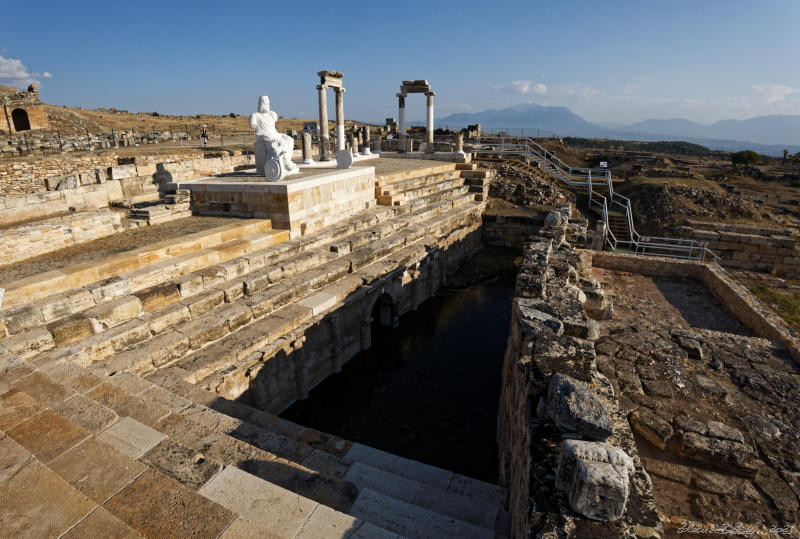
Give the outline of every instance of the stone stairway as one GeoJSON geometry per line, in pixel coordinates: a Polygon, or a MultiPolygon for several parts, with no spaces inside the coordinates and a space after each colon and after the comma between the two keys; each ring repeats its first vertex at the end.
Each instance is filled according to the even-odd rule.
{"type": "Polygon", "coordinates": [[[190,190],[180,189],[173,193],[167,194],[161,199],[155,201],[143,202],[132,205],[129,211],[131,219],[140,220],[150,224],[158,224],[193,215],[190,208],[190,190]]]}
{"type": "MultiPolygon", "coordinates": [[[[458,241],[458,223],[480,206],[467,195],[451,188],[439,199],[423,192],[399,206],[377,206],[315,234],[240,252],[221,263],[200,267],[158,284],[98,296],[105,301],[79,307],[66,316],[52,318],[54,299],[32,301],[3,319],[14,333],[0,341],[4,375],[0,380],[0,400],[22,393],[39,397],[57,414],[60,403],[74,398],[70,416],[67,412],[52,432],[73,432],[68,422],[89,432],[84,438],[122,452],[132,444],[138,449],[133,458],[143,471],[109,499],[95,500],[74,529],[81,531],[102,516],[120,529],[148,536],[161,535],[170,519],[189,517],[186,513],[166,514],[161,506],[148,515],[151,499],[199,509],[205,535],[280,537],[485,537],[508,536],[504,489],[305,428],[233,400],[246,390],[247,378],[256,367],[280,377],[288,365],[267,358],[296,339],[296,335],[337,308],[346,297],[383,275],[425,256],[432,237],[452,236],[458,241]],[[14,381],[7,373],[19,371],[25,380],[14,381]],[[135,446],[144,438],[153,445],[135,446]],[[130,507],[146,507],[134,515],[130,507]]],[[[283,409],[291,402],[275,398],[258,404],[265,409],[283,409]]],[[[28,428],[29,424],[9,434],[19,445],[28,428]]],[[[174,530],[186,530],[194,523],[182,521],[174,530]]],[[[82,293],[69,290],[60,295],[79,298],[82,293]]],[[[317,380],[305,379],[306,392],[317,380]]]]}
{"type": "Polygon", "coordinates": [[[429,203],[445,198],[456,198],[463,197],[477,201],[486,200],[491,173],[489,170],[478,170],[477,165],[460,163],[435,166],[420,170],[384,175],[376,179],[376,197],[379,205],[421,207],[429,203]]]}

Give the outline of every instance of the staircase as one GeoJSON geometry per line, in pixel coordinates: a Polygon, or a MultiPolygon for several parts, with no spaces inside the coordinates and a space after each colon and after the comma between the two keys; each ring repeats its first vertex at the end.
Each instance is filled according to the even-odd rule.
{"type": "Polygon", "coordinates": [[[477,164],[463,163],[449,163],[435,166],[376,177],[376,196],[379,205],[398,206],[413,210],[439,200],[450,199],[457,201],[485,201],[488,196],[488,189],[491,179],[491,170],[478,170],[477,164]]]}
{"type": "Polygon", "coordinates": [[[674,238],[641,236],[634,228],[631,203],[628,198],[614,192],[611,174],[609,169],[576,168],[569,166],[552,153],[530,138],[521,138],[479,137],[469,143],[473,145],[472,154],[483,160],[501,160],[509,157],[520,158],[526,164],[533,162],[537,163],[538,167],[556,178],[567,187],[584,189],[588,191],[590,209],[600,216],[604,225],[604,244],[612,250],[623,249],[637,254],[690,259],[704,261],[707,257],[714,261],[719,258],[702,243],[694,240],[685,240],[674,238]]]}
{"type": "MultiPolygon", "coordinates": [[[[62,269],[55,288],[24,297],[25,287],[12,286],[14,305],[0,314],[9,335],[0,340],[0,454],[0,495],[19,502],[6,505],[0,527],[20,526],[9,534],[44,534],[241,537],[509,537],[506,489],[310,429],[235,401],[253,368],[282,370],[279,362],[266,360],[289,339],[340,306],[344,298],[388,272],[426,256],[430,238],[459,234],[452,224],[479,208],[486,177],[450,164],[448,169],[381,183],[385,203],[311,235],[289,240],[286,232],[259,228],[231,239],[223,230],[148,248],[130,258],[94,261],[91,276],[86,268],[62,269]],[[9,465],[17,474],[6,481],[9,465]]],[[[288,401],[264,401],[264,409],[284,409],[288,401]]]]}

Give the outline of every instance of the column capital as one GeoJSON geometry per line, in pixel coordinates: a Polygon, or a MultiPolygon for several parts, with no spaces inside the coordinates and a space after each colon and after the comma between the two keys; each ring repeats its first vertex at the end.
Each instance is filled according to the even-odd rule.
{"type": "Polygon", "coordinates": [[[425,95],[431,97],[435,96],[436,95],[435,92],[431,91],[427,92],[425,92],[425,95]]]}
{"type": "Polygon", "coordinates": [[[345,93],[345,88],[343,87],[335,87],[333,88],[336,93],[337,94],[341,94],[345,93]]]}
{"type": "Polygon", "coordinates": [[[317,85],[316,88],[318,90],[327,90],[328,86],[323,84],[319,84],[321,85],[317,85]]]}

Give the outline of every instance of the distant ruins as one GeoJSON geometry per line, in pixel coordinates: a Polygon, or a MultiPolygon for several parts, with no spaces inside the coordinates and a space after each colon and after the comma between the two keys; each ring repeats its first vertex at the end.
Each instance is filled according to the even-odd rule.
{"type": "Polygon", "coordinates": [[[40,100],[37,86],[34,82],[28,86],[27,90],[17,92],[12,88],[2,89],[3,122],[0,126],[0,131],[10,134],[39,129],[48,129],[49,125],[46,112],[40,100]]]}

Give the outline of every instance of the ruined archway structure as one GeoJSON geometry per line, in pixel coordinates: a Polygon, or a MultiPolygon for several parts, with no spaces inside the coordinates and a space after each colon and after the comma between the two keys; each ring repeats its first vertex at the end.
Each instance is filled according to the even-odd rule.
{"type": "Polygon", "coordinates": [[[327,161],[331,159],[329,152],[328,116],[327,107],[327,96],[326,92],[329,87],[334,89],[336,97],[336,133],[337,143],[336,148],[337,152],[345,148],[345,136],[344,138],[345,125],[343,111],[343,97],[345,90],[342,84],[343,73],[338,71],[328,70],[324,70],[317,73],[320,78],[320,84],[315,87],[319,93],[319,110],[320,120],[318,134],[318,139],[320,151],[320,161],[327,161]]]}
{"type": "Polygon", "coordinates": [[[49,128],[49,123],[45,109],[39,98],[38,90],[35,84],[31,84],[25,91],[18,91],[10,87],[0,87],[0,94],[2,98],[2,106],[3,120],[0,124],[0,131],[10,134],[29,130],[49,128]]]}
{"type": "Polygon", "coordinates": [[[427,152],[433,152],[434,128],[433,103],[433,98],[435,94],[431,89],[430,85],[427,80],[414,80],[412,81],[403,81],[400,93],[397,94],[399,110],[398,114],[399,122],[400,152],[406,151],[405,112],[405,98],[410,93],[424,93],[427,99],[427,111],[426,132],[427,152]]]}

